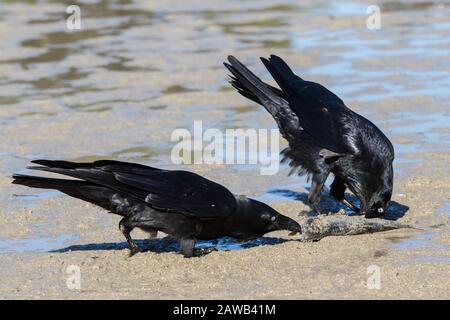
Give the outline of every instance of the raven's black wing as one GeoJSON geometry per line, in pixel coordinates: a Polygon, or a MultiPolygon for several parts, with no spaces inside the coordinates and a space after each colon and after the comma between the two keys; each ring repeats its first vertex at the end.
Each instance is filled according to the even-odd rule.
{"type": "Polygon", "coordinates": [[[175,212],[201,219],[208,219],[228,216],[234,212],[236,205],[236,200],[233,194],[225,187],[192,172],[163,170],[138,164],[124,162],[105,160],[96,161],[92,163],[76,163],[64,161],[36,160],[32,162],[43,166],[35,166],[29,168],[67,175],[113,189],[130,195],[149,204],[156,209],[175,212]]]}
{"type": "Polygon", "coordinates": [[[138,172],[123,172],[117,169],[113,169],[115,177],[120,182],[149,192],[145,199],[145,201],[155,208],[171,210],[199,218],[215,218],[228,216],[234,212],[236,205],[236,200],[234,196],[228,189],[221,185],[194,173],[186,171],[172,171],[162,170],[157,172],[153,172],[148,176],[144,171],[142,174],[138,172]]]}
{"type": "Polygon", "coordinates": [[[333,93],[321,85],[313,82],[306,81],[295,75],[285,62],[277,56],[271,55],[270,59],[260,58],[286,96],[289,106],[299,118],[299,122],[303,129],[322,147],[340,154],[354,154],[359,152],[356,141],[357,137],[357,133],[352,125],[356,117],[354,112],[347,108],[342,100],[333,93]]]}

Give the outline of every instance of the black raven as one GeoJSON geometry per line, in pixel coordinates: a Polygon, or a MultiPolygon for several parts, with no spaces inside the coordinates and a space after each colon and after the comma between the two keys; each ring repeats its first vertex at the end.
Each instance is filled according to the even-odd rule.
{"type": "Polygon", "coordinates": [[[192,172],[163,170],[138,164],[109,160],[102,160],[89,163],[77,163],[64,161],[36,160],[31,162],[39,165],[28,168],[62,174],[79,179],[62,179],[15,174],[12,183],[35,188],[55,189],[73,197],[95,204],[111,212],[122,216],[119,226],[129,245],[132,255],[139,252],[139,248],[129,235],[135,227],[154,234],[159,230],[180,240],[180,251],[187,257],[194,256],[194,247],[196,239],[207,240],[227,236],[242,240],[248,240],[257,238],[271,231],[280,230],[288,230],[294,232],[301,232],[301,227],[297,222],[279,213],[264,203],[239,195],[234,195],[225,187],[192,172]]]}
{"type": "Polygon", "coordinates": [[[348,108],[340,98],[320,84],[304,80],[293,73],[289,66],[279,56],[271,55],[269,59],[260,58],[281,90],[263,82],[232,55],[228,57],[228,63],[223,63],[232,74],[230,82],[243,96],[263,106],[275,119],[282,135],[289,142],[289,147],[282,151],[284,161],[288,161],[292,169],[290,173],[309,174],[312,181],[308,201],[313,210],[320,212],[320,197],[325,182],[330,173],[334,173],[334,180],[330,188],[331,195],[340,201],[369,218],[382,215],[386,210],[391,198],[393,187],[393,171],[394,149],[388,138],[373,123],[348,108]],[[344,198],[344,193],[347,187],[359,198],[361,205],[359,209],[344,198]]]}

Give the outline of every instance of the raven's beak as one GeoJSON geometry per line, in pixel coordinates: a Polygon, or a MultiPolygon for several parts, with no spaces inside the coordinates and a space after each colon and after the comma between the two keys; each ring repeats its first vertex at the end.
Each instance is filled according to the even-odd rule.
{"type": "Polygon", "coordinates": [[[284,216],[280,215],[276,219],[273,224],[277,231],[278,230],[286,230],[291,231],[290,235],[293,235],[297,233],[301,233],[302,230],[300,224],[295,221],[294,220],[284,216]]]}

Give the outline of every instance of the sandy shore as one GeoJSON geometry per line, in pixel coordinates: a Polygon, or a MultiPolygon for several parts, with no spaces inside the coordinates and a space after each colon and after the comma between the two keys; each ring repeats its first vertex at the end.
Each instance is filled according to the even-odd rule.
{"type": "MultiPolygon", "coordinates": [[[[306,299],[349,298],[450,299],[450,246],[449,227],[450,205],[450,138],[448,104],[449,65],[445,63],[449,48],[449,6],[382,3],[383,28],[375,33],[365,28],[365,1],[355,1],[341,8],[331,7],[320,1],[296,5],[282,0],[250,2],[221,1],[199,10],[184,6],[184,2],[144,2],[116,8],[105,3],[85,5],[85,31],[68,35],[61,28],[61,6],[54,3],[39,5],[4,5],[7,14],[0,16],[0,33],[5,35],[0,47],[0,103],[0,279],[0,298],[75,299],[222,299],[306,299]],[[54,158],[74,160],[117,159],[170,168],[171,133],[174,128],[192,128],[193,120],[203,120],[205,127],[226,128],[275,128],[275,123],[265,111],[239,96],[227,85],[226,70],[220,65],[228,54],[236,54],[264,78],[269,79],[257,57],[272,53],[284,56],[301,75],[325,85],[342,97],[350,107],[371,119],[389,136],[396,148],[394,202],[409,208],[397,221],[419,226],[425,230],[404,229],[366,235],[327,238],[307,244],[282,232],[266,235],[286,240],[241,250],[217,251],[200,258],[186,259],[172,250],[157,252],[150,250],[130,258],[118,226],[119,218],[93,206],[52,192],[38,191],[10,185],[11,172],[23,172],[29,161],[36,158],[54,158]],[[81,290],[67,287],[69,266],[80,268],[81,290]],[[380,270],[380,289],[370,289],[367,285],[373,265],[380,270]]],[[[225,185],[235,192],[249,195],[270,203],[282,213],[299,220],[298,213],[308,208],[300,201],[307,192],[305,178],[287,177],[288,168],[282,167],[275,176],[260,176],[258,166],[221,166],[197,165],[186,167],[225,185]]],[[[147,248],[161,247],[165,240],[145,244],[147,248]]],[[[137,239],[145,239],[146,235],[136,230],[132,235],[137,239]]]]}
{"type": "MultiPolygon", "coordinates": [[[[285,298],[289,299],[338,298],[418,298],[449,299],[449,244],[448,211],[442,211],[441,216],[433,213],[439,209],[440,200],[448,194],[450,182],[448,176],[443,179],[435,175],[438,163],[429,162],[420,169],[424,173],[433,168],[429,174],[413,177],[397,184],[395,200],[411,208],[399,222],[412,223],[427,229],[423,231],[404,229],[367,235],[325,238],[318,242],[305,243],[282,232],[270,233],[267,237],[278,237],[289,240],[279,244],[259,246],[243,250],[213,252],[203,257],[187,259],[174,252],[157,253],[148,251],[129,258],[125,243],[118,249],[118,242],[125,241],[117,228],[118,217],[106,214],[94,207],[66,197],[44,200],[42,205],[32,209],[32,213],[24,212],[16,215],[13,222],[2,213],[2,226],[9,222],[7,230],[11,234],[26,234],[32,224],[55,219],[48,227],[48,234],[78,233],[80,238],[74,242],[83,244],[71,251],[50,253],[25,253],[3,254],[0,263],[2,282],[0,298],[73,298],[90,299],[94,298],[173,299],[239,298],[256,299],[285,298]],[[81,290],[68,289],[66,282],[70,276],[66,269],[72,265],[79,266],[81,274],[81,290]],[[368,276],[367,268],[374,265],[380,268],[381,289],[367,289],[368,276]],[[89,248],[88,244],[100,245],[101,249],[89,248]],[[17,224],[17,215],[21,223],[17,224]]],[[[298,212],[307,209],[300,201],[272,204],[281,212],[299,220],[298,212]]],[[[134,232],[136,238],[146,238],[142,232],[134,232]]],[[[442,156],[429,154],[430,158],[442,156]]]]}

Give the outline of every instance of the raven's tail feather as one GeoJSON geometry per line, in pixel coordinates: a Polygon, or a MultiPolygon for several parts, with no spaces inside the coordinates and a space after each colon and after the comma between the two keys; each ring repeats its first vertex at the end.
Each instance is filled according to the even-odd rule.
{"type": "Polygon", "coordinates": [[[12,184],[16,184],[25,186],[33,188],[50,189],[54,189],[76,198],[93,203],[95,204],[94,200],[98,199],[92,199],[92,197],[88,197],[80,191],[85,187],[96,186],[91,183],[85,181],[65,179],[50,178],[18,174],[14,174],[12,184]]]}
{"type": "Polygon", "coordinates": [[[154,168],[147,166],[135,163],[126,162],[114,160],[99,160],[92,162],[74,162],[59,160],[50,160],[41,159],[37,160],[30,161],[33,163],[48,167],[52,167],[56,168],[65,169],[90,168],[104,166],[121,166],[125,168],[136,169],[147,169],[145,170],[151,169],[159,171],[161,169],[154,168]]]}
{"type": "Polygon", "coordinates": [[[234,88],[236,88],[241,95],[262,105],[275,117],[281,107],[286,104],[286,100],[284,99],[284,95],[282,91],[265,83],[253,73],[234,56],[228,56],[228,63],[223,63],[232,74],[230,82],[234,88]]]}
{"type": "Polygon", "coordinates": [[[264,106],[266,110],[270,113],[277,123],[281,133],[285,138],[289,140],[288,136],[299,129],[299,123],[298,118],[289,106],[284,92],[279,89],[265,83],[254,74],[237,59],[230,55],[228,58],[229,63],[223,63],[232,74],[231,81],[232,86],[237,89],[240,94],[264,106]]]}
{"type": "MultiPolygon", "coordinates": [[[[291,91],[290,84],[294,81],[296,81],[298,89],[298,80],[304,80],[296,75],[290,68],[284,60],[279,57],[275,55],[271,55],[269,59],[261,58],[261,60],[274,79],[280,87],[285,95],[288,96],[291,91]]],[[[307,87],[308,81],[302,81],[307,87]]]]}
{"type": "Polygon", "coordinates": [[[117,205],[112,201],[112,197],[122,196],[115,191],[105,187],[86,181],[66,179],[62,179],[42,177],[18,174],[14,174],[12,184],[22,185],[33,188],[50,189],[57,190],[75,198],[94,204],[119,215],[125,215],[128,213],[117,209],[117,205]]]}
{"type": "Polygon", "coordinates": [[[15,174],[11,177],[13,178],[12,184],[24,185],[32,188],[53,189],[59,190],[62,189],[68,189],[80,187],[85,186],[90,184],[84,181],[65,179],[60,179],[34,176],[18,174],[15,174]]]}

